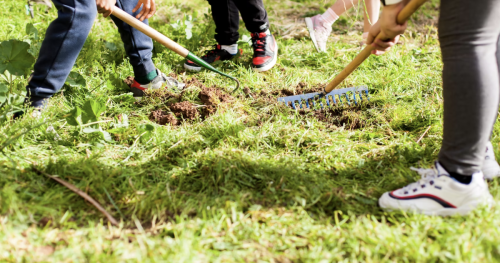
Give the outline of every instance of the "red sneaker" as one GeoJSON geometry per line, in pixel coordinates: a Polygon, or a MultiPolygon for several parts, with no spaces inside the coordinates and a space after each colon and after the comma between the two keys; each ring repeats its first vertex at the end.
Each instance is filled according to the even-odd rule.
{"type": "Polygon", "coordinates": [[[276,63],[277,59],[278,47],[277,43],[272,35],[268,29],[266,32],[256,33],[251,33],[254,52],[252,64],[252,68],[256,71],[261,72],[266,71],[272,68],[276,63]]]}

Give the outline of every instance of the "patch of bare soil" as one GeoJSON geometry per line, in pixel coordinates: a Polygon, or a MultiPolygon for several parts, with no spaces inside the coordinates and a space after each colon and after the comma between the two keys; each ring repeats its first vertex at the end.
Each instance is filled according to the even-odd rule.
{"type": "Polygon", "coordinates": [[[126,85],[130,87],[133,83],[134,79],[132,76],[128,76],[127,78],[122,81],[126,84],[126,85]]]}
{"type": "Polygon", "coordinates": [[[174,104],[170,106],[171,111],[174,113],[176,117],[180,117],[180,118],[192,120],[196,118],[199,114],[196,107],[191,103],[187,101],[182,101],[184,102],[179,102],[174,104]]]}
{"type": "Polygon", "coordinates": [[[346,129],[353,130],[362,128],[366,126],[367,124],[366,120],[364,120],[363,111],[367,109],[365,107],[361,108],[360,106],[352,106],[350,107],[334,107],[329,109],[319,110],[298,110],[299,114],[303,116],[312,116],[319,120],[319,121],[327,123],[330,128],[334,126],[339,127],[345,127],[346,129]]]}
{"type": "Polygon", "coordinates": [[[150,113],[149,119],[161,125],[171,124],[172,126],[178,125],[179,122],[174,114],[170,112],[159,110],[155,110],[150,113]]]}
{"type": "Polygon", "coordinates": [[[221,90],[213,87],[209,88],[204,87],[198,96],[202,103],[207,106],[202,109],[202,117],[206,117],[216,112],[219,105],[228,103],[233,101],[234,98],[230,95],[221,91],[221,90]]]}
{"type": "Polygon", "coordinates": [[[158,100],[158,98],[167,105],[168,109],[165,110],[157,109],[150,112],[149,119],[161,125],[165,125],[169,124],[174,126],[182,124],[185,121],[190,121],[196,119],[199,115],[203,119],[213,114],[224,105],[232,102],[235,98],[216,87],[207,87],[196,78],[193,78],[186,82],[186,87],[194,86],[202,89],[198,95],[203,105],[195,105],[188,101],[182,101],[183,97],[184,91],[179,94],[174,94],[168,91],[156,91],[148,92],[145,97],[153,97],[158,100]]]}

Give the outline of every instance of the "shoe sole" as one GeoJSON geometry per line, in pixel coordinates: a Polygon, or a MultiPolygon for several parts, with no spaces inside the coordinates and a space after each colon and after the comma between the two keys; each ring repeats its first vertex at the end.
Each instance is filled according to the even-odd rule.
{"type": "Polygon", "coordinates": [[[316,40],[315,36],[314,32],[315,34],[313,23],[311,18],[307,17],[306,19],[305,17],[305,22],[308,30],[310,34],[311,40],[312,40],[315,47],[317,51],[318,52],[322,52],[319,48],[319,47],[316,40]]]}
{"type": "MultiPolygon", "coordinates": [[[[441,216],[445,217],[447,216],[462,215],[462,216],[466,215],[477,208],[483,206],[491,207],[494,202],[492,197],[490,193],[483,200],[477,201],[473,201],[462,205],[462,206],[455,208],[447,208],[437,209],[426,211],[421,210],[416,207],[406,208],[396,208],[387,204],[384,200],[391,197],[386,197],[386,193],[378,200],[378,204],[384,211],[391,212],[402,211],[419,214],[422,214],[430,216],[441,216]]],[[[396,204],[400,202],[395,201],[396,204]]]]}
{"type": "Polygon", "coordinates": [[[266,65],[266,66],[258,68],[253,68],[254,71],[259,72],[263,72],[269,70],[273,67],[274,67],[277,61],[278,49],[278,45],[276,39],[275,42],[275,51],[274,53],[275,55],[270,64],[266,65]]]}
{"type": "Polygon", "coordinates": [[[184,64],[184,68],[189,71],[197,72],[201,71],[202,68],[200,67],[190,66],[185,63],[184,64]]]}

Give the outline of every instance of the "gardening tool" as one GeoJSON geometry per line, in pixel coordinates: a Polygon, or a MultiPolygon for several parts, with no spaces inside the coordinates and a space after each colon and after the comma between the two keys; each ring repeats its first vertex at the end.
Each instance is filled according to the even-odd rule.
{"type": "MultiPolygon", "coordinates": [[[[307,107],[316,106],[315,100],[325,99],[327,106],[330,106],[330,102],[337,104],[335,97],[338,96],[339,103],[343,103],[342,98],[346,97],[346,101],[350,106],[350,101],[349,96],[351,95],[355,104],[357,104],[356,94],[358,94],[359,100],[362,101],[363,97],[362,93],[364,92],[367,100],[368,100],[368,87],[356,87],[333,90],[348,76],[365,60],[371,55],[371,52],[376,49],[371,45],[367,45],[330,83],[329,82],[322,92],[311,93],[293,96],[283,97],[278,98],[278,102],[282,102],[288,105],[289,103],[295,109],[297,109],[297,103],[300,108],[307,107]]],[[[400,12],[397,17],[398,24],[402,24],[427,0],[411,0],[400,12]]],[[[376,40],[385,38],[381,32],[376,36],[376,40]]],[[[323,108],[323,104],[320,100],[320,107],[323,108]]]]}
{"type": "Polygon", "coordinates": [[[156,30],[143,23],[134,17],[125,12],[119,8],[115,6],[112,11],[112,15],[118,18],[124,22],[140,31],[146,35],[159,42],[159,43],[183,57],[192,61],[205,68],[235,81],[237,85],[235,89],[231,92],[233,93],[240,88],[240,82],[236,78],[222,72],[216,69],[192,53],[188,50],[156,30]]]}

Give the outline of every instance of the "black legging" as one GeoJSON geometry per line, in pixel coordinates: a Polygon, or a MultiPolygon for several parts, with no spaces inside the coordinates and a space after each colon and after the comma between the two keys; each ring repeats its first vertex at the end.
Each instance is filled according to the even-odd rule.
{"type": "Polygon", "coordinates": [[[269,26],[267,13],[262,0],[208,0],[212,10],[212,15],[216,25],[216,33],[215,38],[219,45],[231,45],[237,43],[239,36],[238,30],[239,28],[239,13],[241,13],[242,18],[248,31],[253,33],[266,31],[269,26]]]}
{"type": "Polygon", "coordinates": [[[441,0],[439,27],[439,36],[444,66],[443,71],[444,129],[442,148],[439,154],[439,162],[450,172],[467,175],[480,171],[485,157],[486,144],[490,138],[493,125],[496,119],[499,102],[500,88],[498,49],[498,43],[500,32],[500,0],[441,0]]]}

